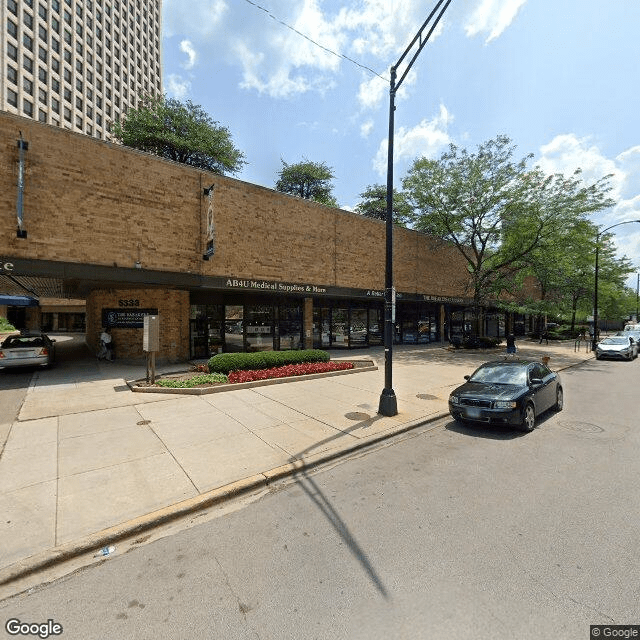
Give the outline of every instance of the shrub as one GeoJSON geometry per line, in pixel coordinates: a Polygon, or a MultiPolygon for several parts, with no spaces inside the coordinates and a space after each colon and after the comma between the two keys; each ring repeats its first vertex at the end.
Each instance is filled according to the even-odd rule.
{"type": "Polygon", "coordinates": [[[3,332],[8,332],[15,331],[15,327],[10,323],[9,323],[7,319],[3,317],[0,317],[0,331],[3,332]]]}
{"type": "Polygon", "coordinates": [[[329,362],[330,356],[326,351],[318,350],[302,350],[298,351],[268,351],[252,353],[224,353],[213,356],[208,363],[209,369],[212,373],[216,372],[226,374],[235,371],[258,370],[284,366],[291,364],[298,364],[318,362],[329,362]]]}
{"type": "Polygon", "coordinates": [[[163,379],[156,381],[156,384],[163,387],[174,388],[191,388],[203,384],[227,383],[228,379],[226,375],[218,374],[211,374],[197,375],[187,380],[163,379]]]}

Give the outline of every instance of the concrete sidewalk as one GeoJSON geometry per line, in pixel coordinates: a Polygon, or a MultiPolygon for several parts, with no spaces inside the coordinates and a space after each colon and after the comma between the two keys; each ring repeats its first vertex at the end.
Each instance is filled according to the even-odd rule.
{"type": "MultiPolygon", "coordinates": [[[[503,356],[503,350],[487,352],[450,351],[438,345],[394,347],[393,385],[398,401],[398,416],[384,418],[376,413],[384,381],[384,349],[332,353],[332,358],[372,359],[379,370],[195,396],[133,393],[125,381],[145,377],[145,366],[98,362],[91,358],[35,373],[17,420],[10,427],[0,462],[0,540],[0,585],[53,562],[103,545],[114,539],[196,509],[309,466],[448,414],[447,395],[481,362],[503,356]]],[[[575,352],[573,343],[543,345],[522,341],[518,343],[520,356],[534,358],[550,355],[550,367],[557,371],[592,357],[590,351],[575,352]]],[[[164,371],[180,369],[174,365],[164,371]]]]}

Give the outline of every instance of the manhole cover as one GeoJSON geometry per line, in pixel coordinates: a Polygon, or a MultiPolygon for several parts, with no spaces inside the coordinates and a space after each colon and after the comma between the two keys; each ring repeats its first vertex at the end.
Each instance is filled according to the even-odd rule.
{"type": "Polygon", "coordinates": [[[591,423],[581,422],[575,422],[563,421],[559,424],[566,428],[571,430],[576,431],[583,433],[603,433],[605,430],[601,427],[597,425],[591,423]]]}
{"type": "Polygon", "coordinates": [[[348,419],[356,421],[361,421],[370,419],[370,415],[365,413],[357,412],[351,412],[344,415],[348,419]]]}
{"type": "Polygon", "coordinates": [[[136,423],[136,424],[141,426],[150,424],[151,422],[151,420],[142,420],[136,423]]]}
{"type": "Polygon", "coordinates": [[[437,400],[438,398],[439,397],[429,394],[417,394],[416,397],[420,399],[427,400],[437,400]]]}

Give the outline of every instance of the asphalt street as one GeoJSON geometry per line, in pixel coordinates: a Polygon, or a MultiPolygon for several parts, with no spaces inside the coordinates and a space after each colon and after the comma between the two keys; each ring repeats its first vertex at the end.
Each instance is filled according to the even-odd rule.
{"type": "Polygon", "coordinates": [[[640,496],[637,479],[640,468],[640,439],[635,416],[636,383],[640,362],[589,361],[562,372],[565,389],[565,411],[544,415],[530,435],[506,429],[464,426],[447,419],[312,473],[302,473],[275,484],[263,495],[210,512],[163,537],[140,539],[99,564],[0,603],[0,619],[60,623],[64,638],[261,638],[296,639],[423,638],[584,640],[592,624],[638,624],[640,559],[638,555],[640,496]]]}

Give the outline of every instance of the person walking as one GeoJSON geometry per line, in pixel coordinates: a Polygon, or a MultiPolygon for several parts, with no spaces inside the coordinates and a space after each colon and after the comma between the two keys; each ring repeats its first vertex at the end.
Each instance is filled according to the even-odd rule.
{"type": "Polygon", "coordinates": [[[100,343],[101,347],[99,352],[97,356],[98,360],[103,359],[109,361],[113,361],[113,343],[110,328],[106,327],[102,332],[100,336],[100,343]]]}
{"type": "Polygon", "coordinates": [[[515,355],[516,353],[515,336],[513,333],[509,333],[506,338],[506,350],[507,354],[511,354],[515,355]]]}
{"type": "Polygon", "coordinates": [[[545,326],[542,331],[541,330],[539,344],[542,344],[543,340],[546,340],[546,344],[548,345],[548,330],[546,326],[545,324],[545,326]]]}

